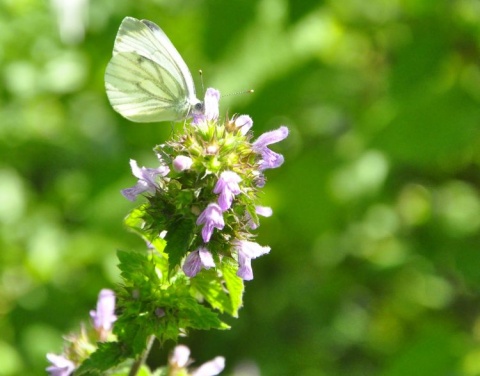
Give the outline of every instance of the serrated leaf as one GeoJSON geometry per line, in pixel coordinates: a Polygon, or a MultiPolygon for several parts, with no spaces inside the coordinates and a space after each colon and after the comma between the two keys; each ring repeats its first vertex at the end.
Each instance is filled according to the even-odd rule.
{"type": "Polygon", "coordinates": [[[102,375],[104,371],[105,371],[118,365],[132,355],[127,349],[127,347],[118,342],[102,342],[98,344],[98,349],[87,358],[75,372],[75,376],[86,375],[91,376],[102,375]]]}
{"type": "Polygon", "coordinates": [[[191,288],[197,292],[214,308],[222,312],[226,312],[233,316],[234,312],[232,303],[224,287],[220,278],[215,270],[203,270],[203,271],[190,280],[191,288]]]}
{"type": "Polygon", "coordinates": [[[179,265],[181,260],[187,252],[191,243],[193,231],[195,226],[194,222],[190,219],[184,219],[182,218],[178,220],[171,226],[167,230],[167,234],[165,238],[167,244],[164,251],[168,254],[170,271],[176,266],[179,265]]]}
{"type": "MultiPolygon", "coordinates": [[[[217,313],[214,312],[210,309],[197,303],[195,308],[192,312],[188,312],[188,319],[183,323],[187,325],[184,326],[202,330],[217,329],[225,330],[230,328],[230,326],[220,320],[217,313]]],[[[180,321],[180,325],[182,325],[182,321],[180,321]]]]}
{"type": "Polygon", "coordinates": [[[232,309],[231,315],[234,317],[238,317],[238,311],[243,304],[244,282],[241,278],[236,275],[238,267],[235,263],[226,261],[228,260],[224,260],[220,265],[220,269],[222,272],[225,283],[228,291],[232,309]]]}
{"type": "Polygon", "coordinates": [[[144,231],[142,231],[145,221],[144,219],[145,215],[145,211],[148,206],[147,204],[144,204],[134,209],[125,217],[124,222],[125,225],[135,232],[140,234],[141,235],[142,235],[144,231]]]}
{"type": "Polygon", "coordinates": [[[154,264],[150,261],[145,253],[139,252],[128,252],[119,250],[117,252],[117,256],[120,261],[118,265],[121,272],[121,275],[124,280],[126,285],[134,285],[138,287],[145,283],[145,276],[153,280],[152,283],[159,283],[158,278],[155,272],[154,264]]]}

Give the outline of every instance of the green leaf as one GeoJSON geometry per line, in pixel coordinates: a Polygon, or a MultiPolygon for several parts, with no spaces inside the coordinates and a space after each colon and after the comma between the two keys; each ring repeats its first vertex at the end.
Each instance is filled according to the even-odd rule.
{"type": "Polygon", "coordinates": [[[145,204],[141,206],[132,210],[130,213],[124,220],[125,225],[131,230],[138,235],[142,237],[145,241],[150,243],[155,249],[161,253],[164,249],[166,244],[165,240],[158,236],[158,232],[153,233],[145,229],[145,218],[149,204],[145,204]]]}
{"type": "Polygon", "coordinates": [[[217,329],[225,330],[230,328],[230,326],[226,324],[219,319],[218,314],[212,311],[211,309],[200,304],[193,299],[194,305],[191,305],[190,308],[180,312],[180,319],[179,321],[180,327],[188,328],[189,327],[202,330],[217,329]]]}
{"type": "Polygon", "coordinates": [[[167,229],[167,234],[165,238],[167,242],[165,250],[169,258],[169,266],[171,271],[176,266],[180,264],[181,259],[184,257],[188,250],[192,240],[195,223],[190,219],[181,218],[167,229]]]}
{"type": "Polygon", "coordinates": [[[127,216],[124,220],[125,225],[132,229],[136,230],[140,230],[141,229],[143,224],[144,224],[144,219],[146,204],[144,204],[132,210],[127,216]]]}
{"type": "Polygon", "coordinates": [[[117,342],[100,342],[98,345],[98,349],[87,358],[75,372],[75,376],[85,375],[94,376],[103,374],[103,372],[118,365],[132,355],[128,350],[128,348],[121,343],[117,342]]]}
{"type": "Polygon", "coordinates": [[[121,271],[121,275],[124,280],[126,285],[132,286],[133,285],[139,287],[145,284],[148,280],[154,284],[159,284],[159,280],[155,270],[155,264],[150,260],[145,252],[128,252],[119,250],[117,252],[117,256],[121,263],[118,266],[121,271]]]}
{"type": "Polygon", "coordinates": [[[232,310],[231,315],[234,317],[238,317],[238,311],[243,304],[244,282],[241,278],[236,275],[238,268],[237,264],[233,262],[233,260],[224,259],[220,266],[230,298],[232,310]]]}
{"type": "Polygon", "coordinates": [[[235,315],[235,310],[233,309],[232,302],[224,288],[221,279],[215,270],[204,270],[191,279],[191,288],[198,293],[214,308],[222,312],[226,312],[233,316],[235,315]]]}

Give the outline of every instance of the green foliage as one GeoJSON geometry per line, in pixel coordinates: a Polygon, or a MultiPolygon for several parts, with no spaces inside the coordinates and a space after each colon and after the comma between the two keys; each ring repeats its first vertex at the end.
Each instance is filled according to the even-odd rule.
{"type": "Polygon", "coordinates": [[[180,217],[177,221],[173,222],[167,230],[167,234],[165,238],[167,245],[164,252],[168,254],[170,265],[170,270],[179,266],[181,260],[187,253],[191,245],[193,237],[193,230],[195,227],[195,223],[190,218],[184,219],[180,217]]]}
{"type": "Polygon", "coordinates": [[[243,289],[243,280],[236,275],[237,268],[226,264],[222,264],[222,276],[218,275],[216,271],[212,270],[203,272],[191,279],[191,286],[194,292],[196,292],[201,296],[214,308],[222,312],[226,312],[234,317],[238,317],[238,310],[241,306],[243,289]],[[233,268],[234,273],[230,273],[233,268]]]}
{"type": "Polygon", "coordinates": [[[121,314],[115,326],[115,332],[120,340],[130,344],[134,354],[139,355],[145,347],[147,339],[150,335],[154,335],[163,343],[169,339],[176,341],[179,334],[189,328],[206,330],[211,329],[224,329],[228,327],[219,320],[216,313],[204,306],[196,299],[191,296],[189,280],[180,273],[170,278],[160,278],[159,276],[168,275],[168,269],[159,269],[166,264],[155,263],[162,256],[156,256],[152,253],[149,257],[144,253],[118,251],[118,255],[120,262],[119,267],[122,272],[123,283],[118,295],[121,314]]]}
{"type": "Polygon", "coordinates": [[[133,355],[127,351],[123,345],[117,342],[105,342],[98,344],[98,349],[76,370],[75,375],[82,376],[80,375],[98,376],[102,375],[106,371],[116,366],[133,355]]]}

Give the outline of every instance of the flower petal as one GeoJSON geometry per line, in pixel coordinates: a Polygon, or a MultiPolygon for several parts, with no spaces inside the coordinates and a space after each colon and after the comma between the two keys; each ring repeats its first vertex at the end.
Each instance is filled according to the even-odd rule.
{"type": "Polygon", "coordinates": [[[221,356],[217,356],[212,360],[205,363],[196,370],[190,374],[193,376],[215,376],[219,374],[225,367],[225,358],[221,356]]]}

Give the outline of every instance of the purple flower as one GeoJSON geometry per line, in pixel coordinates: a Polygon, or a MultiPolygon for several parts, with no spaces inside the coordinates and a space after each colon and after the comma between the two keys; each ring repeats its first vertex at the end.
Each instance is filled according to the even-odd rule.
{"type": "Polygon", "coordinates": [[[236,118],[234,122],[235,126],[239,131],[242,135],[246,135],[246,134],[250,129],[253,125],[253,121],[250,116],[246,115],[240,115],[240,116],[236,118]]]}
{"type": "MultiPolygon", "coordinates": [[[[273,213],[272,209],[269,207],[260,206],[256,206],[255,209],[256,214],[260,215],[264,217],[270,217],[273,213]]],[[[254,222],[249,213],[247,212],[246,214],[248,222],[249,227],[254,230],[258,228],[258,224],[254,222]]]]}
{"type": "Polygon", "coordinates": [[[210,203],[205,210],[201,213],[197,219],[196,224],[199,225],[204,224],[202,231],[202,237],[205,243],[209,242],[210,238],[213,233],[214,228],[221,230],[223,229],[225,223],[223,218],[222,211],[219,205],[215,203],[210,203]]]}
{"type": "Polygon", "coordinates": [[[238,184],[242,179],[235,172],[229,171],[225,171],[221,173],[220,177],[215,186],[213,192],[216,194],[220,194],[218,201],[220,208],[224,211],[228,210],[231,206],[234,198],[237,194],[241,193],[240,188],[238,184]]]}
{"type": "Polygon", "coordinates": [[[97,303],[96,310],[91,310],[90,313],[91,319],[92,317],[94,327],[100,335],[100,340],[105,341],[107,336],[111,332],[113,324],[117,318],[114,313],[115,307],[115,296],[113,291],[108,289],[102,289],[99,294],[97,303]]]}
{"type": "Polygon", "coordinates": [[[191,376],[214,376],[219,374],[225,367],[225,358],[221,356],[218,356],[214,358],[214,359],[207,362],[191,373],[191,376]]]}
{"type": "Polygon", "coordinates": [[[203,122],[208,121],[216,120],[219,115],[219,105],[220,93],[217,89],[209,88],[206,91],[204,101],[204,114],[193,114],[193,123],[198,125],[203,122]]]}
{"type": "Polygon", "coordinates": [[[49,352],[46,356],[48,360],[52,365],[46,368],[46,371],[50,373],[50,376],[68,376],[72,374],[75,368],[75,366],[73,362],[66,358],[62,355],[57,355],[49,352]]]}
{"type": "MultiPolygon", "coordinates": [[[[186,368],[192,361],[190,359],[190,351],[188,347],[184,345],[177,345],[174,349],[172,354],[169,360],[169,365],[173,370],[176,375],[178,371],[186,368]]],[[[224,369],[225,365],[225,360],[222,356],[218,356],[212,360],[205,363],[194,371],[190,373],[193,376],[216,376],[224,369]]],[[[182,374],[186,371],[184,370],[182,374]]]]}
{"type": "Polygon", "coordinates": [[[212,255],[206,247],[201,247],[196,250],[190,253],[187,257],[183,266],[183,270],[186,275],[190,277],[194,277],[195,275],[199,273],[202,268],[208,269],[216,266],[215,265],[212,255]]]}
{"type": "Polygon", "coordinates": [[[189,363],[190,351],[188,347],[184,345],[177,345],[174,349],[172,354],[169,360],[170,365],[175,368],[182,368],[186,367],[189,363]]]}
{"type": "Polygon", "coordinates": [[[289,132],[287,127],[281,126],[279,129],[262,134],[252,145],[252,148],[256,153],[261,154],[262,159],[260,162],[260,170],[264,170],[270,168],[276,168],[283,164],[284,159],[283,156],[279,154],[274,152],[267,148],[268,145],[281,141],[287,137],[289,132]]]}
{"type": "Polygon", "coordinates": [[[131,159],[130,164],[133,175],[139,179],[137,183],[134,187],[125,189],[121,191],[122,195],[131,201],[134,201],[138,195],[145,192],[154,193],[158,187],[155,179],[157,175],[166,176],[169,172],[168,166],[162,165],[156,169],[142,167],[140,168],[135,160],[131,159]]]}
{"type": "Polygon", "coordinates": [[[253,280],[253,271],[251,265],[251,260],[269,252],[271,247],[265,246],[266,247],[261,246],[257,243],[249,241],[243,240],[237,240],[233,242],[233,247],[237,250],[238,254],[238,260],[239,268],[237,274],[240,277],[245,280],[253,280]]]}
{"type": "Polygon", "coordinates": [[[192,165],[193,162],[191,158],[186,156],[180,155],[176,157],[175,158],[172,164],[175,171],[179,172],[190,169],[192,165]]]}

